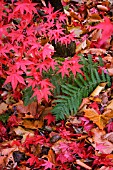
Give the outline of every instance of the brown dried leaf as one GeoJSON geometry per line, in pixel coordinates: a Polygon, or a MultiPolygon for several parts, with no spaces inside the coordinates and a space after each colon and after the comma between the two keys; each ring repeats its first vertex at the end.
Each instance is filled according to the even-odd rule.
{"type": "Polygon", "coordinates": [[[73,27],[75,26],[71,26],[66,28],[69,30],[67,31],[72,32],[73,31],[75,33],[76,37],[81,37],[79,36],[83,33],[83,29],[82,31],[80,26],[73,27]]]}
{"type": "Polygon", "coordinates": [[[94,14],[90,13],[92,14],[89,13],[88,22],[97,22],[102,20],[99,14],[97,13],[92,13],[94,14]]]}
{"type": "Polygon", "coordinates": [[[77,46],[76,47],[76,53],[77,53],[86,48],[87,46],[87,41],[85,40],[77,46]]]}
{"type": "Polygon", "coordinates": [[[90,102],[89,98],[83,98],[81,105],[80,104],[79,110],[81,110],[84,106],[90,102]]]}
{"type": "Polygon", "coordinates": [[[101,30],[95,30],[90,34],[89,38],[90,36],[92,41],[97,41],[101,36],[101,30]]]}
{"type": "Polygon", "coordinates": [[[108,140],[109,141],[113,143],[113,132],[109,132],[111,133],[107,133],[106,136],[105,134],[103,138],[108,140]]]}
{"type": "Polygon", "coordinates": [[[0,105],[0,114],[4,114],[4,110],[5,112],[8,108],[6,107],[9,106],[5,103],[3,101],[0,105]]]}
{"type": "Polygon", "coordinates": [[[105,54],[106,53],[106,49],[94,48],[89,48],[91,49],[87,49],[81,52],[85,53],[89,53],[99,55],[105,54]]]}
{"type": "Polygon", "coordinates": [[[33,102],[27,106],[23,106],[25,105],[22,103],[18,104],[17,107],[17,111],[21,113],[31,113],[32,115],[36,115],[37,111],[37,106],[38,106],[37,102],[33,102]]]}
{"type": "Polygon", "coordinates": [[[14,128],[14,132],[17,134],[15,135],[22,136],[26,134],[28,135],[29,133],[30,136],[34,136],[34,132],[30,130],[28,131],[23,128],[20,126],[16,127],[18,128],[14,128]]]}
{"type": "Polygon", "coordinates": [[[100,151],[101,153],[108,154],[112,153],[113,149],[113,144],[106,139],[104,139],[105,133],[105,131],[94,128],[95,129],[90,130],[93,132],[93,138],[95,145],[92,145],[96,148],[95,149],[100,151]]]}

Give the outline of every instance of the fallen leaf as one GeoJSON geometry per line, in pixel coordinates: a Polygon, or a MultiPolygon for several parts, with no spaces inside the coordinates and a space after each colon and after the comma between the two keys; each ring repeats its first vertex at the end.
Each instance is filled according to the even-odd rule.
{"type": "Polygon", "coordinates": [[[106,133],[105,131],[94,128],[94,129],[91,130],[92,133],[93,131],[93,139],[95,144],[93,145],[95,148],[95,149],[100,151],[101,153],[106,154],[111,154],[113,150],[113,144],[106,139],[104,139],[104,137],[106,133]]]}
{"type": "Polygon", "coordinates": [[[106,166],[103,166],[97,170],[113,170],[113,168],[111,167],[106,166]]]}
{"type": "Polygon", "coordinates": [[[94,97],[99,95],[100,93],[105,87],[107,83],[100,83],[96,88],[91,94],[90,96],[94,97]]]}
{"type": "Polygon", "coordinates": [[[105,113],[99,115],[94,109],[86,109],[84,110],[85,114],[84,116],[88,118],[92,121],[94,122],[92,123],[95,123],[99,128],[103,130],[106,125],[110,119],[111,118],[113,118],[113,111],[110,111],[110,110],[105,113]]]}
{"type": "Polygon", "coordinates": [[[109,141],[113,143],[113,132],[109,132],[111,133],[107,133],[106,136],[105,134],[103,138],[108,140],[109,141]]]}
{"type": "Polygon", "coordinates": [[[5,166],[5,162],[6,156],[0,156],[0,165],[5,166]]]}
{"type": "Polygon", "coordinates": [[[38,106],[37,102],[33,102],[27,106],[23,106],[25,105],[22,103],[21,103],[17,105],[16,106],[17,111],[21,113],[31,113],[33,116],[36,115],[37,111],[37,106],[38,106]]]}
{"type": "Polygon", "coordinates": [[[76,162],[77,164],[86,169],[91,170],[92,168],[87,165],[83,162],[81,160],[77,159],[76,162]]]}
{"type": "Polygon", "coordinates": [[[56,160],[55,162],[55,154],[51,148],[48,152],[48,156],[46,157],[48,157],[48,161],[54,164],[55,164],[56,160]]]}
{"type": "Polygon", "coordinates": [[[0,114],[4,114],[4,110],[5,112],[8,108],[6,107],[9,106],[5,103],[3,101],[0,105],[0,114]]]}
{"type": "Polygon", "coordinates": [[[76,53],[80,52],[81,50],[86,48],[87,46],[87,41],[85,39],[83,42],[76,46],[76,53]]]}
{"type": "Polygon", "coordinates": [[[31,129],[35,129],[42,128],[43,124],[44,124],[43,120],[31,120],[33,121],[25,119],[24,118],[22,125],[23,126],[26,128],[31,129]]]}
{"type": "Polygon", "coordinates": [[[104,11],[108,11],[108,8],[106,6],[102,5],[97,5],[97,8],[100,10],[104,11]]]}
{"type": "Polygon", "coordinates": [[[87,49],[81,52],[85,53],[89,53],[99,55],[105,54],[106,52],[106,50],[105,49],[97,48],[89,48],[91,49],[87,49]]]}
{"type": "Polygon", "coordinates": [[[29,133],[30,136],[34,136],[34,132],[30,130],[28,131],[21,127],[22,126],[17,126],[19,127],[13,129],[16,134],[16,135],[20,136],[24,136],[22,135],[27,134],[28,135],[29,133]]]}
{"type": "Polygon", "coordinates": [[[107,106],[106,109],[110,109],[113,110],[113,98],[107,106]]]}

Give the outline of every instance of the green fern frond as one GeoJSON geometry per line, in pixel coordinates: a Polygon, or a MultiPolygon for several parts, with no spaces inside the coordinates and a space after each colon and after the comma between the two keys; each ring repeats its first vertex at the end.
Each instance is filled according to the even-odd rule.
{"type": "Polygon", "coordinates": [[[76,86],[71,84],[67,84],[61,85],[62,95],[59,95],[55,101],[56,105],[53,109],[52,112],[56,117],[57,121],[58,120],[63,118],[64,119],[70,115],[74,115],[76,114],[79,107],[81,103],[83,98],[88,97],[88,96],[96,87],[99,83],[104,82],[108,82],[108,86],[112,85],[111,84],[110,80],[110,76],[107,74],[103,72],[102,72],[101,76],[96,69],[92,69],[91,72],[91,74],[87,74],[85,73],[86,80],[84,80],[78,72],[77,77],[75,80],[75,82],[76,86]]]}

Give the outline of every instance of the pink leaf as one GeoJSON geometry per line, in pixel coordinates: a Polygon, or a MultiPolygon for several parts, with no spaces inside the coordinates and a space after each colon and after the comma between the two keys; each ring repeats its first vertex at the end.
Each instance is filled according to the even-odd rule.
{"type": "Polygon", "coordinates": [[[49,167],[51,169],[52,168],[54,164],[49,161],[44,160],[45,164],[44,162],[41,166],[44,166],[44,170],[48,169],[49,167]]]}

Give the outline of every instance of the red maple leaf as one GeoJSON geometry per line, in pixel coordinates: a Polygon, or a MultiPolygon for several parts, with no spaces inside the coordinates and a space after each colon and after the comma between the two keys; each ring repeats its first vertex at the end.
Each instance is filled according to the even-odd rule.
{"type": "Polygon", "coordinates": [[[5,81],[3,86],[9,83],[11,83],[13,90],[14,92],[17,86],[18,82],[23,84],[24,86],[25,84],[23,77],[21,75],[24,73],[21,71],[16,70],[14,66],[12,66],[14,67],[9,69],[11,70],[6,72],[9,76],[8,75],[5,81]]]}
{"type": "Polygon", "coordinates": [[[67,58],[63,63],[62,61],[62,66],[59,66],[60,69],[59,70],[57,73],[61,73],[63,79],[64,75],[70,76],[69,75],[69,71],[68,67],[69,69],[69,64],[67,58]]]}
{"type": "Polygon", "coordinates": [[[93,29],[98,28],[96,29],[101,29],[102,31],[102,36],[99,38],[101,38],[99,42],[100,47],[103,43],[104,43],[109,39],[113,32],[113,24],[111,23],[109,18],[108,17],[104,17],[104,22],[98,24],[98,25],[91,27],[93,29]]]}
{"type": "Polygon", "coordinates": [[[46,162],[40,165],[43,166],[44,166],[44,170],[48,169],[49,167],[51,169],[52,168],[54,164],[49,161],[45,160],[43,161],[46,162]]]}
{"type": "Polygon", "coordinates": [[[70,67],[69,67],[75,77],[77,72],[83,74],[83,73],[80,68],[82,68],[82,66],[83,65],[79,64],[79,60],[78,56],[74,55],[74,57],[69,61],[70,63],[70,67]]]}
{"type": "Polygon", "coordinates": [[[14,13],[19,12],[23,15],[26,10],[26,13],[30,13],[32,16],[32,12],[37,13],[36,8],[34,6],[38,4],[34,3],[30,3],[32,2],[29,0],[24,0],[24,2],[21,2],[21,1],[14,4],[17,5],[14,10],[14,13]]]}
{"type": "Polygon", "coordinates": [[[50,125],[51,123],[55,123],[55,116],[54,116],[50,113],[48,113],[44,118],[46,121],[47,119],[47,124],[50,125]]]}
{"type": "Polygon", "coordinates": [[[32,154],[30,154],[30,157],[27,161],[28,164],[29,162],[30,166],[31,166],[35,164],[39,165],[40,164],[38,158],[32,154]]]}
{"type": "Polygon", "coordinates": [[[34,63],[28,60],[22,60],[20,57],[15,64],[16,64],[17,69],[21,68],[21,70],[23,70],[26,74],[26,66],[29,65],[33,64],[34,63]]]}
{"type": "Polygon", "coordinates": [[[43,48],[42,53],[43,60],[45,60],[46,56],[48,58],[51,58],[52,54],[54,54],[54,47],[51,45],[47,43],[48,44],[45,44],[43,48]]]}
{"type": "Polygon", "coordinates": [[[18,126],[20,121],[21,120],[14,115],[13,115],[9,117],[8,121],[8,125],[9,127],[18,126]]]}
{"type": "Polygon", "coordinates": [[[75,77],[77,72],[78,72],[82,74],[83,74],[83,73],[80,68],[83,66],[80,64],[79,63],[79,57],[75,55],[74,56],[72,59],[68,60],[67,58],[62,64],[63,65],[58,68],[60,68],[58,72],[56,73],[60,73],[61,72],[63,78],[65,74],[66,75],[69,76],[69,72],[71,71],[75,77]]]}

